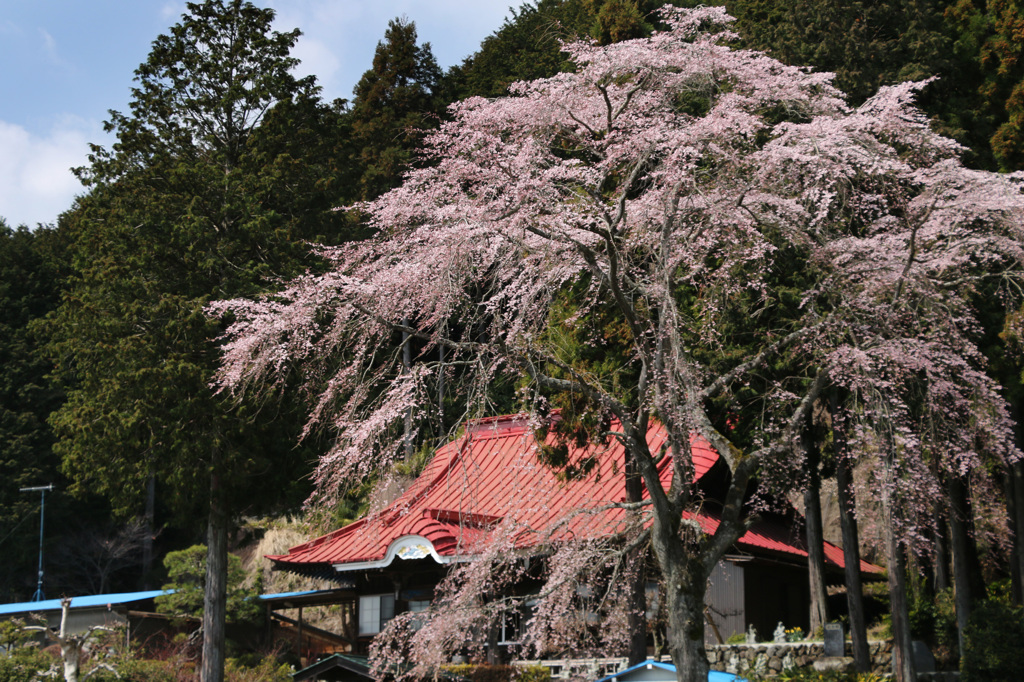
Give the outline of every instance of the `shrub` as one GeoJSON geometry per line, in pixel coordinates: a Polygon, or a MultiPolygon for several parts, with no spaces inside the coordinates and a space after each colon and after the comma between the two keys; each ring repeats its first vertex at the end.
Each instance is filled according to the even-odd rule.
{"type": "Polygon", "coordinates": [[[519,666],[463,664],[446,666],[442,669],[449,677],[460,678],[474,682],[550,682],[550,670],[544,666],[519,666]]]}
{"type": "Polygon", "coordinates": [[[38,678],[38,673],[48,670],[57,660],[52,655],[33,646],[15,648],[10,655],[0,655],[0,682],[30,682],[38,678]]]}
{"type": "Polygon", "coordinates": [[[290,682],[292,670],[289,665],[282,663],[273,655],[268,655],[259,660],[255,665],[246,665],[241,659],[228,659],[225,669],[225,682],[290,682]]]}
{"type": "Polygon", "coordinates": [[[952,587],[938,592],[935,596],[912,600],[909,611],[911,638],[924,641],[932,652],[941,669],[955,667],[959,647],[954,597],[952,587]]]}
{"type": "Polygon", "coordinates": [[[841,672],[837,671],[818,672],[808,668],[800,668],[787,670],[770,677],[758,676],[748,676],[750,682],[874,682],[883,682],[888,678],[872,673],[841,672]]]}
{"type": "Polygon", "coordinates": [[[1024,610],[1001,601],[990,599],[977,604],[971,614],[965,633],[964,653],[961,662],[961,682],[1000,682],[1019,679],[1024,667],[1024,647],[1020,646],[1024,639],[1024,610]]]}

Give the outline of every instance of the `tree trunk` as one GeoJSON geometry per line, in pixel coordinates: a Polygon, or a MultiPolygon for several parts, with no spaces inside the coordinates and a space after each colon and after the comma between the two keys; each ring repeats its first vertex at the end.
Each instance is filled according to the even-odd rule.
{"type": "Polygon", "coordinates": [[[935,506],[935,512],[936,524],[934,544],[934,556],[935,590],[936,594],[951,587],[949,548],[947,530],[947,514],[940,501],[935,506]]]}
{"type": "Polygon", "coordinates": [[[1024,602],[1024,461],[1017,461],[1010,466],[1013,493],[1015,500],[1015,523],[1017,530],[1014,540],[1017,562],[1011,569],[1017,577],[1017,581],[1021,586],[1021,594],[1018,604],[1024,602]]]}
{"type": "MultiPolygon", "coordinates": [[[[1010,490],[1015,503],[1014,508],[1014,524],[1016,531],[1014,538],[1014,545],[1016,561],[1011,567],[1011,571],[1015,577],[1015,582],[1020,585],[1020,593],[1017,600],[1018,604],[1024,603],[1024,461],[1017,461],[1009,466],[1010,490]]],[[[1024,451],[1024,423],[1019,406],[1016,401],[1010,401],[1009,409],[1015,425],[1015,438],[1018,448],[1024,451]]]]}
{"type": "Polygon", "coordinates": [[[1011,581],[1011,598],[1014,604],[1020,604],[1022,595],[1022,585],[1018,569],[1020,561],[1019,546],[1020,527],[1017,522],[1017,511],[1018,503],[1014,487],[1014,480],[1013,465],[1008,465],[1004,474],[1001,478],[1001,482],[1006,503],[1008,527],[1012,537],[1009,560],[1009,569],[1011,581]]]}
{"type": "MultiPolygon", "coordinates": [[[[412,407],[407,407],[404,421],[404,451],[406,459],[411,459],[413,452],[412,427],[412,407]]],[[[410,335],[406,332],[402,332],[402,355],[403,365],[402,374],[407,376],[411,371],[411,346],[410,335]]],[[[406,327],[410,326],[408,318],[403,318],[402,323],[406,327]]]]}
{"type": "Polygon", "coordinates": [[[948,485],[950,507],[949,511],[950,541],[952,551],[954,587],[959,649],[960,657],[964,652],[964,636],[970,612],[972,597],[968,551],[968,536],[966,515],[966,495],[963,480],[956,476],[951,476],[948,485]]]}
{"type": "Polygon", "coordinates": [[[833,417],[833,430],[836,453],[836,474],[838,493],[838,499],[844,558],[844,570],[847,593],[847,601],[852,651],[856,670],[865,673],[870,672],[871,668],[870,652],[868,647],[860,567],[859,542],[859,535],[855,511],[855,494],[853,484],[852,464],[846,454],[845,434],[837,422],[839,407],[838,396],[833,393],[831,400],[831,409],[833,417]]]}
{"type": "Polygon", "coordinates": [[[910,631],[904,555],[897,536],[896,527],[897,517],[895,495],[895,484],[892,479],[893,471],[892,452],[886,454],[884,465],[886,479],[883,483],[882,499],[886,555],[888,567],[888,580],[894,641],[893,652],[893,671],[897,682],[916,682],[916,674],[914,664],[910,631]]]}
{"type": "Polygon", "coordinates": [[[810,599],[810,622],[807,636],[811,637],[821,630],[828,621],[827,604],[827,593],[824,572],[825,568],[823,526],[820,499],[820,487],[819,454],[815,446],[806,443],[805,450],[808,478],[804,494],[805,520],[805,533],[808,555],[810,599]]]}
{"type": "Polygon", "coordinates": [[[200,682],[223,682],[225,657],[226,593],[227,569],[227,542],[228,520],[223,490],[220,479],[220,457],[215,455],[211,477],[210,506],[208,521],[208,545],[203,620],[203,646],[200,682]]]}
{"type": "Polygon", "coordinates": [[[151,474],[147,479],[147,491],[144,520],[145,526],[145,534],[143,540],[142,572],[143,578],[142,589],[150,590],[153,571],[153,549],[155,529],[155,476],[151,474]]]}
{"type": "Polygon", "coordinates": [[[82,641],[70,635],[69,631],[69,614],[71,602],[70,598],[65,597],[60,600],[62,613],[59,634],[55,639],[51,633],[50,637],[57,640],[61,650],[64,678],[66,682],[78,682],[80,667],[82,641]]]}
{"type": "MultiPolygon", "coordinates": [[[[646,578],[644,564],[645,549],[641,547],[636,549],[631,557],[626,559],[631,565],[630,579],[632,583],[629,592],[631,603],[628,618],[628,625],[630,636],[628,654],[629,667],[646,660],[647,651],[646,636],[647,632],[646,611],[646,578]]],[[[633,503],[642,501],[642,479],[632,458],[627,456],[625,464],[625,489],[627,502],[633,503]]]]}
{"type": "Polygon", "coordinates": [[[693,574],[700,572],[695,567],[696,561],[683,559],[680,566],[666,572],[666,604],[668,616],[667,645],[677,672],[677,682],[707,682],[709,667],[704,641],[704,609],[706,586],[706,576],[693,574]]]}

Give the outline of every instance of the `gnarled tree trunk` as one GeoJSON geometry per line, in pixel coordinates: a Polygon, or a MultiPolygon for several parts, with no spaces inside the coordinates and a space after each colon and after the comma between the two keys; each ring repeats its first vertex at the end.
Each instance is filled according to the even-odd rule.
{"type": "Polygon", "coordinates": [[[666,604],[668,616],[667,641],[668,649],[676,668],[678,682],[707,682],[709,668],[704,641],[704,608],[707,577],[695,561],[682,558],[666,571],[666,604]]]}

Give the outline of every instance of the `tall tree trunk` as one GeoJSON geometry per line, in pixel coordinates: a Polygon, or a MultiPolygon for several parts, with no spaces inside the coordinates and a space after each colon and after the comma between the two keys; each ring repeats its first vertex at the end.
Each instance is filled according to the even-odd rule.
{"type": "Polygon", "coordinates": [[[1015,499],[1015,523],[1017,531],[1014,540],[1017,562],[1012,568],[1021,587],[1021,593],[1018,604],[1024,602],[1024,461],[1017,461],[1010,466],[1013,495],[1015,499]]]}
{"type": "Polygon", "coordinates": [[[1011,598],[1014,604],[1021,604],[1022,589],[1021,577],[1018,569],[1020,562],[1019,548],[1017,540],[1020,534],[1020,528],[1017,521],[1017,511],[1018,503],[1014,489],[1013,470],[1013,465],[1008,465],[1000,481],[1006,502],[1008,526],[1013,539],[1010,550],[1009,563],[1009,569],[1011,581],[1011,598]]]}
{"type": "MultiPolygon", "coordinates": [[[[644,569],[644,557],[646,552],[644,548],[637,548],[631,557],[627,558],[633,569],[629,575],[632,583],[629,592],[631,606],[629,610],[628,623],[630,635],[628,654],[629,665],[632,666],[645,660],[647,652],[646,636],[647,632],[646,613],[646,577],[644,569]]],[[[627,502],[633,503],[642,501],[642,479],[632,458],[627,456],[625,464],[625,489],[627,502]]]]}
{"type": "Polygon", "coordinates": [[[863,602],[863,594],[860,568],[859,535],[855,511],[855,494],[853,485],[852,464],[846,453],[845,431],[838,425],[839,403],[838,397],[834,392],[831,397],[831,409],[833,417],[833,430],[836,453],[836,473],[840,522],[842,536],[844,559],[844,570],[847,593],[847,601],[852,650],[856,671],[867,673],[871,671],[871,659],[867,640],[866,621],[863,602]]]}
{"type": "MultiPolygon", "coordinates": [[[[413,453],[412,427],[412,407],[407,407],[404,421],[404,448],[405,456],[407,460],[411,458],[413,453]]],[[[411,343],[409,333],[402,331],[402,347],[403,375],[408,375],[411,371],[411,343]]],[[[403,318],[402,323],[406,327],[410,326],[408,318],[403,318]]]]}
{"type": "Polygon", "coordinates": [[[896,529],[898,518],[896,494],[896,483],[894,479],[894,456],[892,444],[888,442],[883,465],[885,479],[882,485],[882,500],[886,554],[888,569],[888,581],[894,640],[893,653],[893,668],[897,682],[916,682],[916,673],[914,664],[909,623],[909,608],[907,595],[906,570],[903,549],[900,544],[896,529]]]}
{"type": "Polygon", "coordinates": [[[222,456],[214,455],[210,488],[210,507],[208,520],[207,557],[203,620],[203,646],[200,682],[224,682],[225,646],[228,518],[225,497],[219,472],[222,464],[222,456]]]}
{"type": "Polygon", "coordinates": [[[951,586],[949,544],[947,530],[947,517],[946,510],[940,501],[935,503],[935,514],[936,524],[934,540],[934,554],[935,590],[937,594],[951,586]]]}
{"type": "Polygon", "coordinates": [[[969,537],[967,525],[966,491],[963,480],[956,476],[951,476],[947,485],[950,505],[949,514],[950,535],[953,563],[953,571],[959,651],[962,658],[964,651],[964,637],[972,601],[972,594],[968,550],[969,537]]]}
{"type": "MultiPolygon", "coordinates": [[[[1010,489],[1014,502],[1014,525],[1016,529],[1014,536],[1014,545],[1016,561],[1011,567],[1016,582],[1021,586],[1017,604],[1024,603],[1024,461],[1017,461],[1009,466],[1010,489]]],[[[1015,426],[1014,430],[1016,443],[1019,449],[1024,450],[1024,424],[1018,403],[1011,399],[1009,407],[1015,426]]]]}
{"type": "Polygon", "coordinates": [[[142,567],[143,583],[141,587],[145,590],[149,590],[151,585],[153,564],[153,548],[155,532],[155,476],[151,474],[147,479],[147,490],[144,521],[145,525],[144,529],[142,567]]]}
{"type": "Polygon", "coordinates": [[[820,475],[819,466],[820,454],[814,445],[806,439],[803,443],[808,477],[804,493],[805,533],[808,555],[808,568],[810,596],[810,622],[808,636],[816,634],[828,622],[827,603],[827,593],[824,574],[825,568],[823,526],[820,499],[820,475]]]}

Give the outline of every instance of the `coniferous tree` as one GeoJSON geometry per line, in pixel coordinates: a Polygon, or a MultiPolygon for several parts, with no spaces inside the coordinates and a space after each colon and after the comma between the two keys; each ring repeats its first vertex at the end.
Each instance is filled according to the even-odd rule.
{"type": "Polygon", "coordinates": [[[383,41],[378,42],[371,69],[365,72],[353,91],[355,95],[350,116],[354,141],[358,156],[359,177],[358,184],[360,199],[369,200],[398,185],[414,158],[414,150],[422,139],[422,132],[435,124],[442,108],[435,94],[442,74],[428,44],[418,45],[415,24],[401,17],[390,22],[383,41]]]}
{"type": "Polygon", "coordinates": [[[328,209],[340,203],[346,130],[340,108],[323,106],[312,78],[296,79],[290,52],[300,32],[271,31],[274,12],[239,0],[209,0],[189,5],[180,22],[154,41],[148,60],[137,69],[130,114],[113,113],[107,127],[118,139],[110,149],[94,147],[88,166],[77,171],[90,191],[62,219],[61,228],[72,242],[73,276],[52,328],[59,374],[69,387],[69,401],[52,417],[65,467],[82,488],[94,488],[110,497],[120,512],[137,514],[150,479],[155,478],[169,506],[183,518],[205,510],[208,548],[202,679],[207,682],[222,680],[227,536],[231,518],[256,500],[271,501],[294,496],[303,455],[292,447],[295,421],[250,404],[235,405],[209,388],[220,326],[203,312],[209,299],[257,293],[268,278],[295,274],[310,263],[305,239],[325,236],[334,242],[342,237],[343,218],[328,209]]]}
{"type": "MultiPolygon", "coordinates": [[[[0,218],[0,367],[4,368],[0,376],[0,547],[6,559],[0,566],[0,599],[7,601],[27,600],[36,587],[38,523],[40,496],[21,493],[20,488],[59,483],[59,465],[51,450],[53,435],[46,422],[47,414],[61,403],[62,393],[47,376],[49,369],[35,323],[56,307],[59,295],[60,245],[58,237],[51,228],[41,227],[34,232],[23,226],[13,230],[0,218]]],[[[51,521],[64,511],[63,500],[55,501],[51,495],[51,521]]]]}

